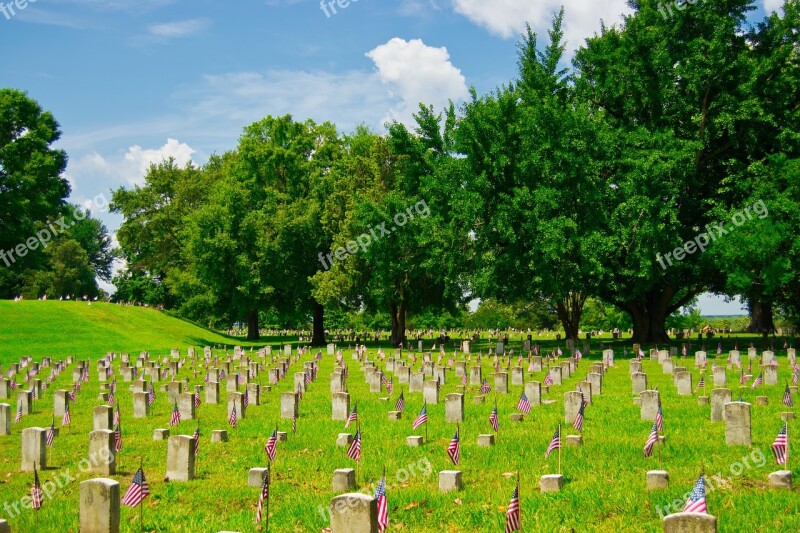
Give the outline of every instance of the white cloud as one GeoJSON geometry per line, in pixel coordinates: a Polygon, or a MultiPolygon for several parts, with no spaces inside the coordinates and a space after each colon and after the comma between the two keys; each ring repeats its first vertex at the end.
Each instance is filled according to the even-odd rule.
{"type": "Polygon", "coordinates": [[[408,124],[411,120],[411,115],[417,111],[419,103],[431,104],[440,109],[451,99],[457,101],[467,97],[468,89],[462,72],[452,64],[447,49],[427,46],[419,39],[408,41],[398,38],[394,38],[365,54],[375,63],[377,74],[382,83],[388,87],[391,94],[399,100],[389,111],[388,118],[395,119],[408,124]]]}
{"type": "Polygon", "coordinates": [[[148,32],[151,36],[166,38],[175,38],[189,36],[200,32],[210,27],[212,21],[204,19],[194,19],[182,21],[158,24],[152,25],[148,27],[148,32]]]}
{"type": "Polygon", "coordinates": [[[72,198],[82,203],[85,198],[75,186],[79,182],[100,182],[117,185],[122,184],[134,185],[143,183],[145,175],[152,164],[157,164],[170,158],[174,159],[177,165],[182,167],[193,161],[192,156],[197,152],[189,146],[175,139],[169,138],[165,144],[159,148],[153,149],[145,149],[138,145],[130,146],[121,159],[114,161],[95,152],[90,153],[69,164],[67,173],[64,174],[73,186],[73,193],[72,198]]]}
{"type": "Polygon", "coordinates": [[[526,20],[539,35],[546,36],[546,30],[550,27],[553,16],[563,4],[565,11],[564,31],[568,49],[575,50],[584,43],[584,39],[599,31],[601,18],[609,25],[619,22],[623,13],[633,12],[627,5],[627,0],[597,0],[589,2],[585,0],[453,0],[454,10],[465,16],[475,23],[486,28],[491,32],[504,38],[518,37],[523,33],[526,20]]]}
{"type": "Polygon", "coordinates": [[[763,0],[764,9],[768,14],[774,11],[779,11],[784,4],[784,0],[763,0]]]}

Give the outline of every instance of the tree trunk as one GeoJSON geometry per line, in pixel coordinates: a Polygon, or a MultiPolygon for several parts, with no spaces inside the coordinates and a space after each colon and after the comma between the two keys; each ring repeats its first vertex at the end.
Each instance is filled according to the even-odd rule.
{"type": "Polygon", "coordinates": [[[324,346],[326,343],[324,327],[324,306],[314,300],[313,303],[314,312],[313,325],[312,346],[324,346]]]}
{"type": "Polygon", "coordinates": [[[259,330],[259,326],[258,311],[252,310],[247,312],[247,325],[248,329],[247,334],[247,341],[256,341],[260,339],[259,330]]]}
{"type": "Polygon", "coordinates": [[[405,333],[406,317],[406,303],[402,300],[398,308],[396,302],[392,301],[390,304],[390,308],[391,326],[392,330],[391,335],[391,341],[393,346],[397,347],[401,344],[406,345],[405,333]]]}
{"type": "Polygon", "coordinates": [[[578,340],[581,316],[586,297],[580,293],[572,292],[567,297],[557,301],[556,308],[558,317],[565,331],[566,339],[578,340]]]}
{"type": "Polygon", "coordinates": [[[759,333],[765,335],[773,333],[776,331],[774,323],[773,314],[772,303],[761,299],[748,300],[748,305],[751,321],[747,329],[751,333],[759,333]]]}
{"type": "Polygon", "coordinates": [[[666,320],[673,310],[678,309],[685,302],[690,300],[694,295],[686,294],[680,302],[672,303],[672,299],[675,293],[670,287],[665,289],[651,291],[638,300],[627,302],[623,308],[631,317],[634,330],[632,342],[645,343],[666,343],[670,340],[666,332],[666,320]]]}

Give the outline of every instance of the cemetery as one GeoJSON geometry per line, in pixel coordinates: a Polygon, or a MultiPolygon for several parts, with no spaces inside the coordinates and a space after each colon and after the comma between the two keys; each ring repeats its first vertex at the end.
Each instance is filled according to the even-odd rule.
{"type": "MultiPolygon", "coordinates": [[[[264,477],[269,476],[268,522],[262,518],[261,527],[279,531],[368,532],[378,527],[375,491],[383,478],[390,529],[417,531],[503,531],[511,493],[518,484],[522,530],[687,531],[680,521],[687,497],[702,474],[707,510],[697,531],[794,530],[799,526],[789,450],[788,464],[778,465],[772,447],[781,428],[794,431],[797,365],[794,348],[753,349],[739,360],[731,353],[759,339],[735,336],[703,354],[698,342],[643,346],[605,335],[572,349],[549,334],[533,341],[530,352],[522,351],[524,335],[512,333],[501,357],[484,331],[466,349],[458,340],[445,347],[423,338],[422,349],[334,344],[315,349],[288,336],[261,343],[194,345],[180,343],[169,349],[134,350],[127,347],[140,333],[134,331],[124,350],[98,351],[45,334],[43,347],[32,338],[12,342],[24,357],[2,356],[4,395],[0,400],[0,492],[3,518],[13,531],[252,531],[264,477]],[[121,504],[140,467],[150,492],[136,507],[121,504]],[[43,491],[42,505],[34,510],[30,496],[35,473],[43,491]],[[779,378],[773,385],[758,377],[773,368],[779,378]],[[421,389],[398,376],[423,375],[421,389]],[[455,432],[458,436],[457,464],[451,454],[455,432]],[[418,426],[423,406],[428,416],[418,426]],[[132,368],[133,381],[123,380],[132,368]],[[553,448],[554,431],[561,439],[553,448]]],[[[146,314],[168,323],[176,320],[142,308],[97,303],[111,318],[124,313],[133,324],[146,314]]],[[[24,305],[47,315],[45,307],[82,305],[52,302],[4,303],[3,311],[13,316],[24,305]]],[[[9,341],[9,330],[2,329],[0,339],[9,341]]],[[[141,332],[151,345],[160,340],[141,332]]]]}
{"type": "Polygon", "coordinates": [[[451,2],[325,0],[224,3],[181,0],[0,0],[0,34],[7,44],[0,95],[0,533],[257,532],[317,533],[618,532],[800,532],[800,499],[794,473],[800,313],[800,0],[607,1],[455,0],[451,2]]]}

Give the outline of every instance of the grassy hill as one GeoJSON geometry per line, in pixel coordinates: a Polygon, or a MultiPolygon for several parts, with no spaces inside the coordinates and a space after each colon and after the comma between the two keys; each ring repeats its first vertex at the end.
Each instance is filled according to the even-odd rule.
{"type": "MultiPolygon", "coordinates": [[[[138,353],[143,350],[160,353],[176,348],[215,346],[252,345],[240,338],[223,335],[153,309],[102,303],[51,301],[26,301],[18,302],[2,300],[0,304],[0,362],[16,361],[20,356],[29,355],[38,359],[44,356],[70,355],[83,356],[98,356],[110,351],[138,353]]],[[[260,345],[270,341],[265,338],[260,345]]]]}

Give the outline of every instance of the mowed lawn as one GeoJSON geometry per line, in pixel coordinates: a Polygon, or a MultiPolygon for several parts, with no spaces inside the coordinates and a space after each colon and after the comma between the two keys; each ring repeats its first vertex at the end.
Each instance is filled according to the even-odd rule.
{"type": "MultiPolygon", "coordinates": [[[[429,442],[419,449],[405,446],[407,435],[425,435],[424,427],[412,432],[411,425],[423,404],[422,394],[405,392],[406,410],[401,421],[391,422],[387,419],[401,388],[397,380],[390,401],[380,400],[388,394],[370,393],[358,361],[345,349],[351,405],[357,402],[363,438],[362,459],[358,472],[360,489],[371,492],[385,467],[387,477],[390,530],[433,532],[503,531],[506,509],[519,471],[523,531],[661,531],[659,509],[689,492],[703,468],[709,477],[708,509],[719,518],[719,531],[799,531],[797,492],[768,490],[765,479],[776,469],[770,446],[782,424],[779,413],[787,410],[780,402],[789,373],[785,349],[778,352],[780,385],[765,388],[769,406],[753,406],[753,448],[725,446],[724,423],[710,423],[710,406],[699,406],[696,397],[678,397],[671,379],[654,360],[644,362],[650,385],[662,391],[666,444],[659,454],[670,477],[669,490],[646,492],[645,471],[659,468],[659,455],[645,459],[641,452],[653,422],[640,420],[638,405],[634,405],[628,366],[617,346],[617,364],[604,375],[603,391],[586,410],[583,447],[562,449],[561,464],[566,483],[560,494],[542,494],[538,490],[539,477],[558,470],[558,453],[545,460],[544,452],[558,423],[563,421],[563,394],[586,376],[592,359],[600,358],[597,345],[573,375],[544,395],[556,403],[534,407],[522,424],[509,421],[523,388],[515,385],[507,395],[488,394],[484,404],[474,404],[478,387],[468,386],[465,401],[466,419],[461,426],[461,464],[454,468],[445,451],[456,425],[444,423],[444,396],[461,384],[449,369],[439,405],[429,405],[429,442]],[[463,472],[463,491],[439,494],[438,472],[457,468],[463,472]],[[493,448],[478,448],[477,435],[491,432],[488,418],[496,400],[500,414],[500,430],[493,448]]],[[[269,511],[271,531],[317,532],[328,526],[327,507],[333,495],[331,484],[334,469],[356,466],[335,443],[338,433],[356,431],[332,420],[329,378],[336,360],[325,353],[320,362],[319,376],[302,399],[296,435],[291,433],[291,421],[280,420],[279,393],[293,390],[293,377],[314,354],[313,350],[292,364],[287,377],[262,398],[262,405],[249,407],[235,430],[228,426],[223,383],[220,405],[202,404],[198,410],[201,438],[196,480],[186,483],[166,482],[166,442],[152,441],[153,429],[167,427],[172,406],[160,389],[148,419],[133,419],[130,385],[117,378],[124,447],[116,459],[122,494],[141,461],[152,491],[143,508],[145,531],[264,531],[253,522],[260,489],[247,486],[248,469],[268,465],[264,445],[275,425],[289,433],[288,442],[278,444],[269,511]],[[212,429],[228,429],[229,443],[210,443],[212,429]]],[[[21,428],[50,426],[54,390],[72,387],[72,368],[64,372],[35,405],[35,413],[12,425],[12,435],[0,437],[0,518],[9,519],[13,531],[78,532],[78,483],[94,476],[81,471],[80,460],[87,458],[92,408],[100,404],[97,362],[107,351],[148,351],[160,361],[174,347],[199,346],[238,342],[150,310],[94,305],[76,319],[71,310],[86,303],[28,302],[14,309],[14,302],[0,302],[0,344],[4,373],[20,355],[91,358],[90,377],[72,407],[72,426],[62,429],[49,453],[50,468],[40,474],[42,483],[61,481],[38,513],[38,528],[33,510],[13,513],[13,505],[29,491],[33,475],[19,473],[21,428]]],[[[189,359],[179,374],[193,385],[203,385],[203,357],[199,357],[196,378],[189,359]]],[[[139,509],[122,508],[122,531],[139,531],[139,509]]],[[[199,421],[183,421],[172,433],[191,435],[199,421]]],[[[728,370],[728,384],[737,400],[739,371],[728,370]]],[[[483,373],[492,385],[492,359],[483,357],[483,373]]],[[[758,393],[748,387],[740,389],[743,400],[753,402],[758,393]]],[[[526,373],[526,380],[544,381],[544,373],[526,373]]],[[[686,359],[696,384],[701,373],[686,359]]],[[[564,436],[577,433],[569,424],[564,427],[564,436]]],[[[5,402],[17,410],[14,398],[5,402]]],[[[214,351],[224,360],[225,350],[214,351]]],[[[266,369],[260,377],[267,384],[266,369]]]]}

